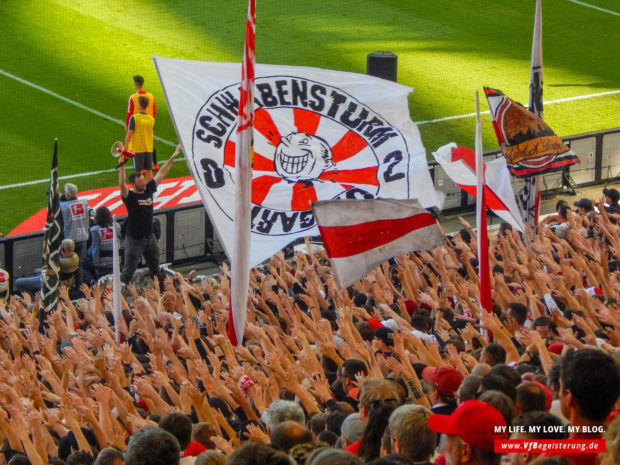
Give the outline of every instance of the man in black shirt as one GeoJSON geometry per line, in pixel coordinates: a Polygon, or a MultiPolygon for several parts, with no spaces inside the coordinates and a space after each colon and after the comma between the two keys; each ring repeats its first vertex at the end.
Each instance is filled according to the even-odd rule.
{"type": "Polygon", "coordinates": [[[119,184],[122,200],[128,210],[125,244],[125,261],[123,270],[121,274],[121,281],[126,284],[130,282],[136,269],[141,256],[144,255],[152,277],[159,272],[159,250],[153,228],[153,199],[158,186],[165,177],[176,157],[180,152],[180,144],[175,151],[153,179],[147,182],[141,172],[134,172],[128,177],[132,187],[131,191],[126,184],[125,169],[124,164],[120,165],[119,176],[119,184]]]}

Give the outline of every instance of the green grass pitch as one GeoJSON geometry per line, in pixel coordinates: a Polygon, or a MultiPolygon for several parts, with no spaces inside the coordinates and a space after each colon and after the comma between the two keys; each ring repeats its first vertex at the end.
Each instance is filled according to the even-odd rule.
{"type": "MultiPolygon", "coordinates": [[[[115,162],[109,155],[110,144],[125,137],[122,126],[6,76],[6,72],[118,120],[124,119],[127,99],[132,90],[131,75],[142,74],[146,80],[145,88],[155,94],[158,108],[156,134],[166,140],[177,142],[151,58],[155,55],[211,61],[241,61],[247,2],[243,0],[139,0],[132,2],[117,0],[3,0],[0,4],[0,30],[2,34],[0,62],[0,146],[3,160],[0,172],[0,232],[5,233],[46,205],[46,185],[42,183],[8,188],[4,187],[48,178],[54,136],[59,138],[59,169],[61,177],[110,169],[115,162]]],[[[365,73],[367,53],[388,50],[398,55],[398,81],[415,89],[409,100],[412,119],[419,122],[474,112],[474,93],[485,85],[497,88],[522,103],[527,103],[529,68],[535,0],[339,0],[333,1],[257,0],[257,62],[307,66],[365,73]]],[[[543,0],[544,100],[548,101],[620,90],[620,22],[618,0],[589,0],[590,4],[612,12],[606,12],[564,0],[543,0]]],[[[545,106],[545,120],[561,136],[619,126],[620,93],[545,106]]],[[[473,146],[474,122],[473,117],[419,125],[428,152],[450,141],[473,146]]],[[[73,180],[81,190],[114,185],[118,179],[115,172],[80,177],[73,180]]],[[[488,116],[483,117],[484,145],[488,150],[497,146],[488,116]]],[[[166,159],[173,148],[157,142],[160,159],[166,159]]],[[[187,175],[184,163],[176,163],[170,176],[187,175]]]]}

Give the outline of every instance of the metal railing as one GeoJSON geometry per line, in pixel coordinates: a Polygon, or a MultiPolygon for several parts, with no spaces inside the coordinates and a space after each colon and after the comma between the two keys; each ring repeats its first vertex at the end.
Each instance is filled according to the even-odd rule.
{"type": "MultiPolygon", "coordinates": [[[[154,216],[159,219],[161,224],[160,251],[160,262],[174,265],[202,262],[220,262],[224,256],[212,224],[201,203],[193,205],[156,210],[154,216]]],[[[580,158],[580,163],[570,168],[570,174],[578,186],[585,186],[610,181],[620,178],[620,128],[606,130],[563,138],[580,158]]],[[[0,266],[8,271],[13,279],[32,275],[35,268],[40,267],[42,262],[41,253],[42,249],[43,231],[0,239],[0,266]]],[[[428,163],[436,189],[443,191],[447,195],[443,211],[449,213],[471,209],[475,203],[475,198],[467,194],[450,180],[440,166],[433,161],[428,163]]],[[[543,188],[546,192],[563,189],[562,173],[552,173],[543,178],[543,188]]],[[[485,152],[485,158],[492,159],[498,156],[499,150],[485,152]]],[[[519,187],[519,181],[514,181],[515,192],[519,187]]]]}

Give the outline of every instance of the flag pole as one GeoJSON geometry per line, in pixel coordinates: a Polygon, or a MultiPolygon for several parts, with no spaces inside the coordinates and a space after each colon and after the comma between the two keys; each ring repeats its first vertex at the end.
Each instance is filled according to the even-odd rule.
{"type": "Polygon", "coordinates": [[[113,216],[113,222],[112,226],[113,232],[113,312],[115,332],[115,339],[117,344],[120,344],[120,323],[122,315],[121,310],[121,291],[120,270],[119,241],[117,233],[117,223],[116,216],[113,216]]]}
{"type": "MultiPolygon", "coordinates": [[[[542,47],[542,0],[536,0],[531,57],[531,63],[529,89],[529,98],[528,109],[533,113],[539,116],[543,120],[543,108],[542,47]]],[[[540,210],[540,202],[542,183],[542,175],[538,175],[524,180],[524,187],[527,193],[525,213],[526,217],[524,220],[536,228],[538,221],[540,210]]]]}
{"type": "Polygon", "coordinates": [[[483,150],[481,130],[481,123],[479,105],[479,95],[476,90],[476,113],[477,117],[476,124],[475,144],[476,162],[477,186],[476,194],[477,194],[476,208],[477,212],[477,223],[479,280],[480,290],[480,307],[490,313],[492,309],[491,286],[489,264],[489,254],[486,208],[484,169],[483,150]]]}
{"type": "Polygon", "coordinates": [[[255,70],[255,0],[249,0],[247,17],[238,114],[237,123],[236,168],[234,233],[234,246],[232,250],[231,265],[231,282],[229,316],[227,332],[232,345],[242,344],[246,318],[249,283],[249,268],[251,221],[252,156],[253,119],[254,115],[253,103],[255,70]]]}

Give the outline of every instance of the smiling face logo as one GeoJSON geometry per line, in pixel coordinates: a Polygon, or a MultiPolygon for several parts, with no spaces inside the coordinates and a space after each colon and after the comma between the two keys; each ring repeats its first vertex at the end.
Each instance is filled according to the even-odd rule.
{"type": "Polygon", "coordinates": [[[332,154],[330,146],[320,137],[298,132],[299,133],[291,133],[285,137],[281,138],[280,142],[276,148],[274,156],[274,166],[277,173],[283,178],[290,182],[305,181],[316,179],[326,170],[336,165],[332,160],[332,154]]]}

